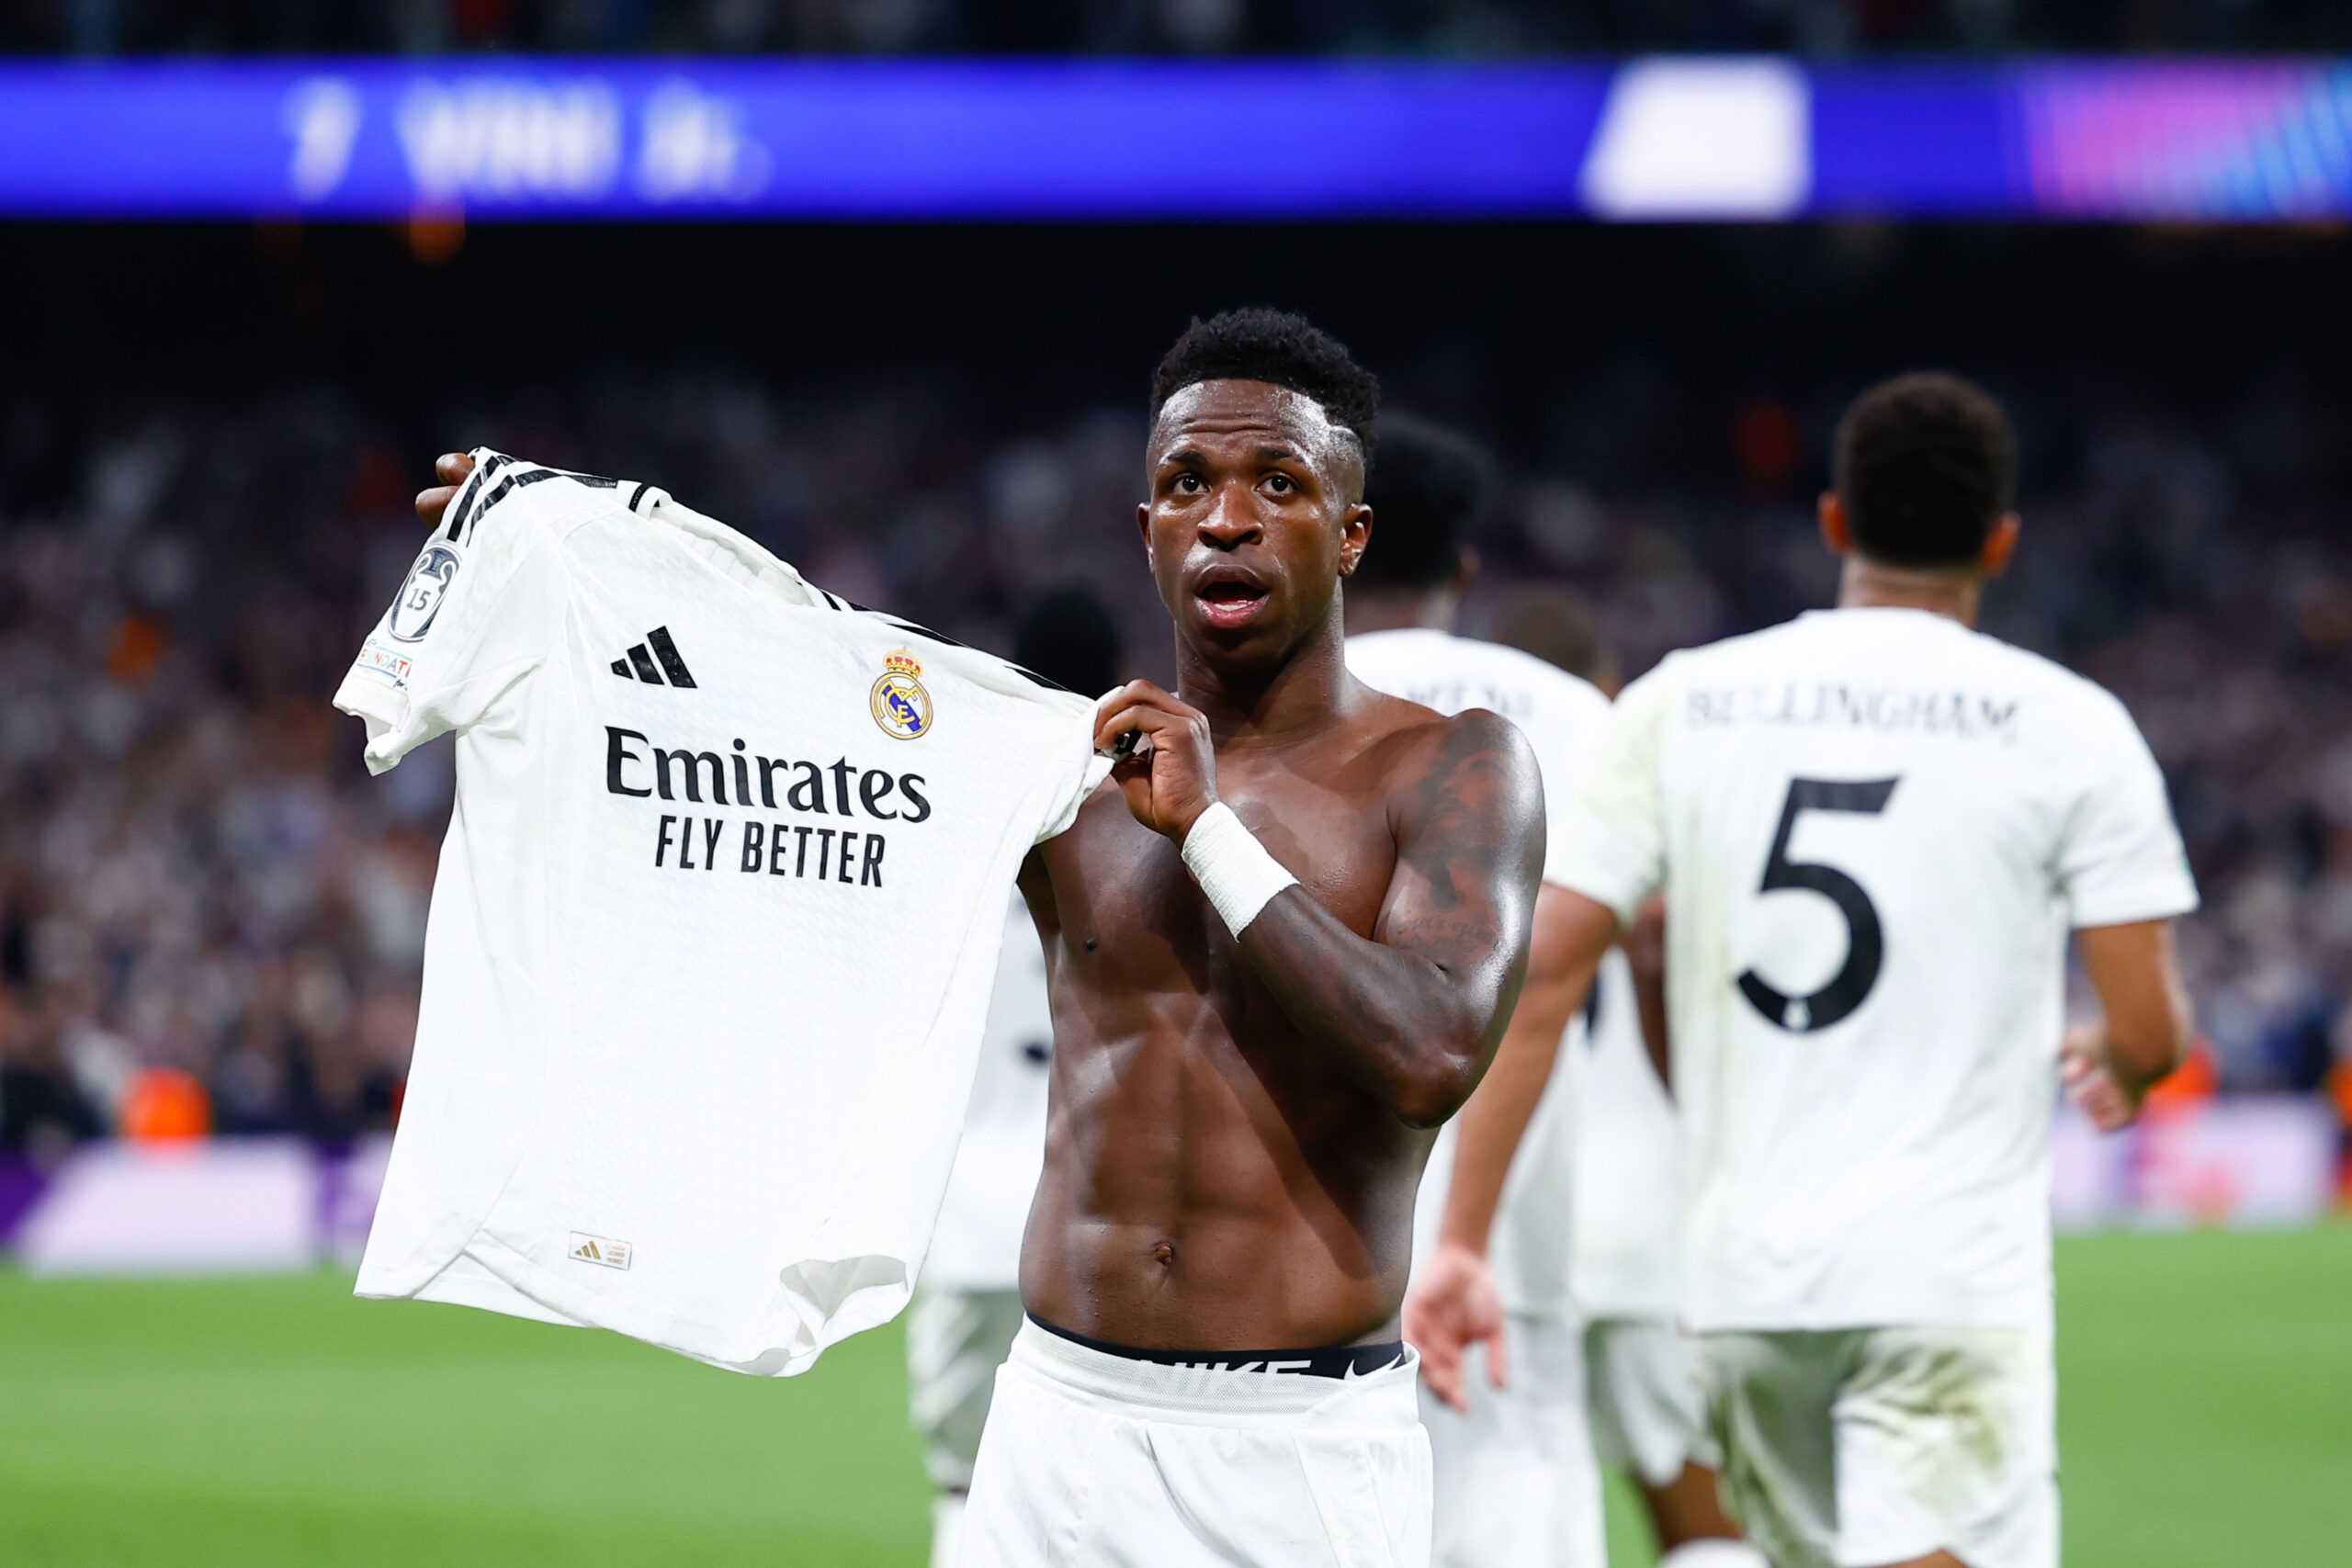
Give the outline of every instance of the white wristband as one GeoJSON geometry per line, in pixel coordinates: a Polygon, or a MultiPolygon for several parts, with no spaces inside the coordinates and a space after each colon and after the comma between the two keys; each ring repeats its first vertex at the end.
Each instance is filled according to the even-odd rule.
{"type": "Polygon", "coordinates": [[[1298,880],[1272,857],[1228,806],[1219,801],[1202,814],[1189,831],[1180,852],[1183,861],[1229,931],[1237,939],[1273,897],[1298,880]]]}

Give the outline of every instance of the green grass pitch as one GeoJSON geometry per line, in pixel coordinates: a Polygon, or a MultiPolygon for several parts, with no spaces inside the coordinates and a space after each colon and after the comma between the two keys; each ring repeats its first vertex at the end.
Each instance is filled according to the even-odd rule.
{"type": "MultiPolygon", "coordinates": [[[[807,1378],[768,1382],[721,1374],[623,1339],[443,1306],[353,1302],[343,1279],[41,1283],[0,1273],[0,1563],[81,1567],[458,1564],[921,1565],[926,1544],[925,1487],[904,1421],[899,1339],[887,1330],[842,1345],[807,1378]]],[[[2069,1568],[2341,1568],[2352,1560],[2352,1227],[2298,1234],[2095,1236],[2060,1243],[2062,1443],[2069,1568]]],[[[1615,1563],[1650,1561],[1623,1492],[1611,1497],[1615,1563]]]]}

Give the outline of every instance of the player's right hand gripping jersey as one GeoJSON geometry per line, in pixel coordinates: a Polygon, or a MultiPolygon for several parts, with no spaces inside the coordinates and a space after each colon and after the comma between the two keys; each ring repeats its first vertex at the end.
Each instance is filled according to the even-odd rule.
{"type": "Polygon", "coordinates": [[[1575,807],[1565,880],[1629,919],[1653,886],[1667,888],[1668,1029],[1686,1144],[1683,1317],[1694,1329],[1820,1329],[1911,1323],[2046,1326],[2050,1300],[2048,1151],[2067,931],[2186,913],[2197,900],[2157,766],[2120,703],[2063,668],[1922,610],[1874,608],[1811,613],[1780,627],[1673,655],[1621,696],[1575,807]]]}
{"type": "Polygon", "coordinates": [[[957,1139],[1013,875],[1030,846],[1064,829],[1106,768],[1091,751],[1092,705],[1007,663],[822,593],[760,547],[645,486],[570,475],[484,450],[335,697],[368,724],[368,765],[380,773],[422,741],[457,730],[458,795],[432,897],[418,1036],[402,1117],[356,1290],[365,1297],[417,1296],[613,1328],[721,1366],[771,1376],[802,1371],[826,1346],[894,1315],[922,1258],[957,1139]]]}

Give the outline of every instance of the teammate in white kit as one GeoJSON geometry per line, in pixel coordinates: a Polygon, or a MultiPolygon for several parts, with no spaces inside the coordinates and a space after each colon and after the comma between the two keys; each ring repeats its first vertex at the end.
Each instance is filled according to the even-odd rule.
{"type": "MultiPolygon", "coordinates": [[[[906,1319],[910,1416],[924,1442],[926,1468],[934,1488],[932,1564],[946,1568],[955,1562],[964,1506],[998,1369],[1005,1361],[1023,1318],[1017,1280],[1023,1233],[1043,1161],[1053,1034],[1044,953],[1024,903],[1016,896],[1012,901],[968,1111],[929,1253],[906,1319]]],[[[1029,610],[1015,633],[1014,660],[1076,693],[1095,694],[1118,683],[1124,662],[1116,624],[1100,600],[1082,588],[1050,592],[1029,610]]]]}
{"type": "Polygon", "coordinates": [[[1738,1537],[1719,1499],[1720,1456],[1713,1440],[1693,1343],[1679,1325],[1681,1127],[1671,1097],[1652,1061],[1646,1028],[1664,1040],[1662,984],[1663,903],[1652,899],[1623,942],[1629,971],[1625,1003],[1598,987],[1584,1050],[1567,1058],[1575,1107],[1569,1274],[1584,1325],[1585,1365],[1594,1442],[1602,1464],[1624,1471],[1644,1495],[1668,1568],[1698,1568],[1704,1563],[1761,1563],[1752,1547],[1729,1545],[1738,1537]]]}
{"type": "MultiPolygon", "coordinates": [[[[1663,899],[1653,898],[1597,976],[1580,1039],[1566,1041],[1544,1104],[1559,1098],[1568,1105],[1567,1274],[1583,1330],[1583,1372],[1592,1442],[1602,1465],[1624,1470],[1642,1493],[1657,1534],[1663,1568],[1758,1568],[1763,1560],[1725,1515],[1719,1497],[1718,1467],[1692,1342],[1678,1324],[1680,1131],[1678,1115],[1652,1057],[1664,1044],[1663,899]]],[[[1567,589],[1523,588],[1508,601],[1493,625],[1497,638],[1589,681],[1613,699],[1622,682],[1591,604],[1567,589]]]]}
{"type": "Polygon", "coordinates": [[[1972,630],[1984,583],[2005,567],[2016,542],[2014,436],[1997,402],[1959,378],[1919,374],[1872,388],[1842,421],[1821,531],[1845,563],[1838,609],[1669,658],[1622,696],[1576,806],[1566,866],[1584,951],[1600,953],[1655,888],[1668,898],[1667,978],[1674,1085],[1686,1126],[1684,1319],[1700,1336],[1734,1513],[1780,1568],[2052,1568],[2058,1558],[2047,1142],[2052,1102],[2062,1077],[2106,1125],[2120,1124],[2178,1057],[2190,1030],[2168,924],[2197,900],[2155,762],[2120,704],[2086,679],[1972,630]],[[2102,1029],[2061,1036],[2068,930],[2105,1012],[2102,1029]]]}
{"type": "MultiPolygon", "coordinates": [[[[1493,1224],[1497,1298],[1481,1305],[1508,1323],[1490,1344],[1487,1377],[1424,1363],[1443,1402],[1423,1402],[1434,1461],[1433,1562],[1450,1568],[1599,1568],[1606,1560],[1600,1481],[1586,1422],[1578,1325],[1569,1303],[1567,1206],[1572,1153],[1568,1075],[1555,1073],[1510,1164],[1499,1211],[1493,1224]]],[[[1452,635],[1458,606],[1476,565],[1463,539],[1483,502],[1488,462],[1467,440],[1423,421],[1392,414],[1382,419],[1380,456],[1366,493],[1378,526],[1348,591],[1349,671],[1368,684],[1448,715],[1480,706],[1511,718],[1532,742],[1554,813],[1568,802],[1576,771],[1591,750],[1609,707],[1592,684],[1516,649],[1452,635]]],[[[1564,951],[1566,929],[1557,915],[1567,890],[1548,885],[1538,893],[1528,981],[1491,1073],[1546,1069],[1573,1018],[1589,975],[1564,951]]],[[[1416,1260],[1423,1270],[1463,1243],[1441,1224],[1453,1160],[1453,1139],[1442,1136],[1423,1181],[1416,1218],[1416,1260]]],[[[1476,1095],[1462,1115],[1476,1115],[1476,1095]]]]}

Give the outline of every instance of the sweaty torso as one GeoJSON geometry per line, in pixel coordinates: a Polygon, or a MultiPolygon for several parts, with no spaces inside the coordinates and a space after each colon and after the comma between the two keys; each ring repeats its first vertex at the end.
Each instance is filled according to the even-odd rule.
{"type": "MultiPolygon", "coordinates": [[[[1409,1258],[1412,1201],[1433,1133],[1415,1130],[1345,1077],[1327,1052],[1297,1031],[1260,981],[1183,865],[1175,844],[1136,822],[1114,786],[1090,800],[1072,829],[1034,852],[1021,879],[1046,947],[1056,1043],[1046,1158],[1024,1240],[1021,1292],[1032,1314],[1082,1335],[1143,1348],[1217,1350],[1295,1348],[1393,1337],[1409,1258]]],[[[1359,934],[1373,938],[1396,863],[1396,798],[1443,728],[1429,710],[1359,688],[1341,716],[1309,739],[1278,748],[1219,747],[1216,792],[1327,910],[1359,934]]]]}

